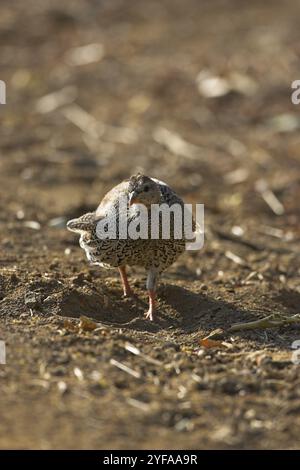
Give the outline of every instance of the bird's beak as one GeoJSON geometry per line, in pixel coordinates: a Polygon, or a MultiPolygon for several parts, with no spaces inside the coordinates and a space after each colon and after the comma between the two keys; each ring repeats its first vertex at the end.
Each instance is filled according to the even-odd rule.
{"type": "Polygon", "coordinates": [[[134,204],[139,203],[138,198],[138,194],[134,191],[130,193],[129,198],[129,206],[132,206],[134,204]]]}

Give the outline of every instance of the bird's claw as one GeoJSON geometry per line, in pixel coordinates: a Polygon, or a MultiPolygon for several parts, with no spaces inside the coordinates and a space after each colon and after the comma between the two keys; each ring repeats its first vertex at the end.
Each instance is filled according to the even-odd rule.
{"type": "Polygon", "coordinates": [[[153,311],[149,309],[145,314],[146,319],[151,320],[149,321],[153,321],[153,311]]]}

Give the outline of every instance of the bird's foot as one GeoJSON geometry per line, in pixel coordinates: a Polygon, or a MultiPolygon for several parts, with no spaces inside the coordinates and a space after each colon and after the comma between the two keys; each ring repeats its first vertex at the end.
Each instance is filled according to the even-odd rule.
{"type": "Polygon", "coordinates": [[[153,309],[149,308],[149,309],[145,314],[146,319],[151,320],[149,321],[153,321],[153,309]]]}
{"type": "Polygon", "coordinates": [[[156,302],[155,301],[156,295],[155,290],[151,289],[148,290],[149,298],[149,308],[147,312],[145,313],[146,319],[148,319],[151,321],[153,321],[153,315],[155,310],[155,306],[156,302]]]}
{"type": "Polygon", "coordinates": [[[133,297],[135,295],[133,289],[132,291],[131,287],[128,286],[127,288],[124,288],[123,292],[123,296],[124,298],[133,297]]]}

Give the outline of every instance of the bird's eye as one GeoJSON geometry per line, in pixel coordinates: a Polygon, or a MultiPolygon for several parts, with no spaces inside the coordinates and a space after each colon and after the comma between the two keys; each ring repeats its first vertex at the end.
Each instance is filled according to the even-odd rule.
{"type": "Polygon", "coordinates": [[[148,192],[149,190],[149,186],[145,186],[144,188],[144,192],[148,192]]]}

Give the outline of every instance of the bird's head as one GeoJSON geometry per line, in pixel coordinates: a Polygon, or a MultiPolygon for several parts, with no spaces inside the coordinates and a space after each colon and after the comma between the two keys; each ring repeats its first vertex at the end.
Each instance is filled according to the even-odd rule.
{"type": "Polygon", "coordinates": [[[161,192],[158,184],[154,180],[144,175],[138,174],[131,177],[129,181],[129,205],[136,204],[142,204],[148,207],[152,204],[159,204],[161,200],[161,192]]]}

